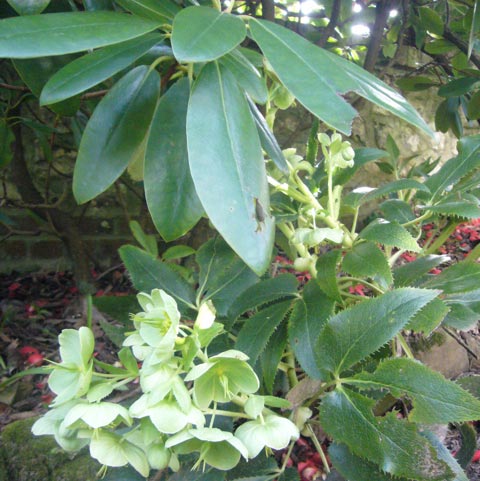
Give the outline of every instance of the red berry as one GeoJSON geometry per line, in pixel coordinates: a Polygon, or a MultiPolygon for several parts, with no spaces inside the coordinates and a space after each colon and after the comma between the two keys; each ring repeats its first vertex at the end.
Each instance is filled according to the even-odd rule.
{"type": "Polygon", "coordinates": [[[20,355],[23,357],[27,357],[34,354],[39,354],[39,350],[34,347],[30,346],[23,346],[19,351],[20,355]]]}
{"type": "Polygon", "coordinates": [[[476,450],[473,456],[471,461],[472,463],[477,462],[480,460],[480,450],[476,450]]]}
{"type": "Polygon", "coordinates": [[[44,358],[39,352],[32,354],[28,357],[26,362],[31,365],[34,366],[38,366],[42,365],[44,361],[44,358]]]}

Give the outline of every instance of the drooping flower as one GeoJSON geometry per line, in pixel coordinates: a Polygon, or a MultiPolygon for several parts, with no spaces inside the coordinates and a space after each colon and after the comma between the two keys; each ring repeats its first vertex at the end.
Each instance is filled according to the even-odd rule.
{"type": "Polygon", "coordinates": [[[213,402],[218,402],[222,403],[230,401],[233,397],[239,393],[251,394],[257,391],[259,387],[259,380],[252,368],[246,361],[248,357],[240,351],[230,350],[212,357],[205,363],[193,367],[185,379],[187,381],[194,381],[194,392],[195,400],[200,408],[207,408],[213,402]]]}

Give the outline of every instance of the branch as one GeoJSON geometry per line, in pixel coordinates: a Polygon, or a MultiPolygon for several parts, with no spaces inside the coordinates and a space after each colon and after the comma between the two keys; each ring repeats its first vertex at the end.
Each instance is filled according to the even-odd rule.
{"type": "Polygon", "coordinates": [[[328,38],[332,36],[338,23],[340,17],[341,9],[341,0],[334,0],[332,7],[332,10],[329,22],[322,34],[321,37],[317,43],[317,45],[323,48],[327,44],[328,38]]]}
{"type": "MultiPolygon", "coordinates": [[[[468,44],[464,41],[457,37],[452,33],[448,27],[445,27],[443,35],[444,39],[447,40],[453,44],[462,52],[468,56],[468,44]]],[[[480,57],[472,51],[470,58],[470,61],[478,68],[480,69],[480,57]]]]}
{"type": "Polygon", "coordinates": [[[261,0],[262,8],[262,18],[263,18],[270,21],[274,21],[275,19],[275,7],[274,0],[261,0]]]}

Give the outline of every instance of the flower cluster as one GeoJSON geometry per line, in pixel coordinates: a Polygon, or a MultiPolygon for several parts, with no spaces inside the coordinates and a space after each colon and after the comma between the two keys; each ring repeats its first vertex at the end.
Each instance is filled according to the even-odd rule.
{"type": "Polygon", "coordinates": [[[33,433],[37,435],[53,435],[64,450],[76,450],[88,444],[91,456],[106,466],[122,466],[129,464],[144,476],[148,476],[150,469],[179,468],[179,455],[197,453],[196,467],[206,464],[221,470],[232,469],[242,458],[246,460],[256,457],[264,448],[282,449],[299,437],[299,430],[292,421],[275,413],[271,408],[288,406],[284,400],[270,396],[256,395],[261,384],[244,353],[231,349],[209,357],[207,349],[212,340],[223,332],[223,326],[215,321],[214,307],[206,303],[199,306],[199,315],[193,326],[183,323],[174,298],[156,288],[151,294],[139,293],[138,299],[143,311],[133,316],[135,330],[127,336],[119,356],[122,367],[111,366],[93,358],[94,338],[90,329],[83,327],[77,330],[66,329],[59,335],[61,363],[55,364],[48,385],[57,395],[48,412],[33,425],[33,433]],[[125,406],[104,400],[115,390],[121,389],[138,378],[142,393],[131,405],[125,406]],[[217,423],[221,417],[233,419],[231,430],[225,430],[224,423],[217,423]]]}

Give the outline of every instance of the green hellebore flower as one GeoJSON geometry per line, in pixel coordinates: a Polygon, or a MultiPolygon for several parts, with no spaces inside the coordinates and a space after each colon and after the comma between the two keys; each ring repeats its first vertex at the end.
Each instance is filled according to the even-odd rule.
{"type": "Polygon", "coordinates": [[[247,461],[248,457],[248,452],[244,444],[231,433],[223,431],[217,428],[202,428],[200,429],[192,429],[179,433],[168,440],[165,445],[168,448],[176,446],[176,451],[180,454],[185,454],[193,452],[199,452],[199,460],[195,463],[194,468],[199,467],[202,463],[207,464],[219,470],[229,470],[236,466],[242,455],[247,461]]]}
{"type": "Polygon", "coordinates": [[[127,409],[119,404],[108,402],[89,403],[85,402],[80,402],[73,407],[66,415],[62,424],[66,427],[70,427],[79,420],[81,420],[91,428],[95,429],[109,425],[119,418],[123,420],[125,424],[129,426],[133,423],[127,409]]]}
{"type": "Polygon", "coordinates": [[[194,381],[194,397],[197,404],[201,409],[208,408],[212,401],[223,403],[230,401],[236,394],[241,393],[251,394],[256,392],[259,387],[259,381],[257,376],[251,367],[246,361],[248,357],[240,351],[230,350],[212,357],[207,362],[193,367],[186,377],[184,381],[194,381]]]}
{"type": "Polygon", "coordinates": [[[175,400],[165,399],[151,406],[148,405],[148,395],[144,395],[135,402],[130,408],[130,413],[132,417],[138,418],[149,417],[154,426],[162,433],[171,434],[177,433],[183,429],[189,424],[193,424],[202,427],[205,423],[205,418],[202,412],[194,406],[190,405],[189,409],[184,411],[175,400]]]}
{"type": "Polygon", "coordinates": [[[257,420],[247,422],[243,424],[236,430],[235,435],[247,446],[249,458],[253,458],[257,456],[264,447],[268,447],[272,449],[277,450],[286,448],[291,440],[295,440],[299,438],[299,431],[295,424],[289,420],[280,416],[274,415],[268,415],[263,420],[260,416],[257,420]]]}
{"type": "Polygon", "coordinates": [[[141,293],[137,295],[138,300],[144,311],[135,315],[134,320],[135,327],[138,329],[138,333],[144,342],[150,346],[165,351],[172,351],[174,346],[179,329],[180,314],[177,308],[176,301],[162,290],[158,289],[153,289],[151,294],[141,293]]]}

